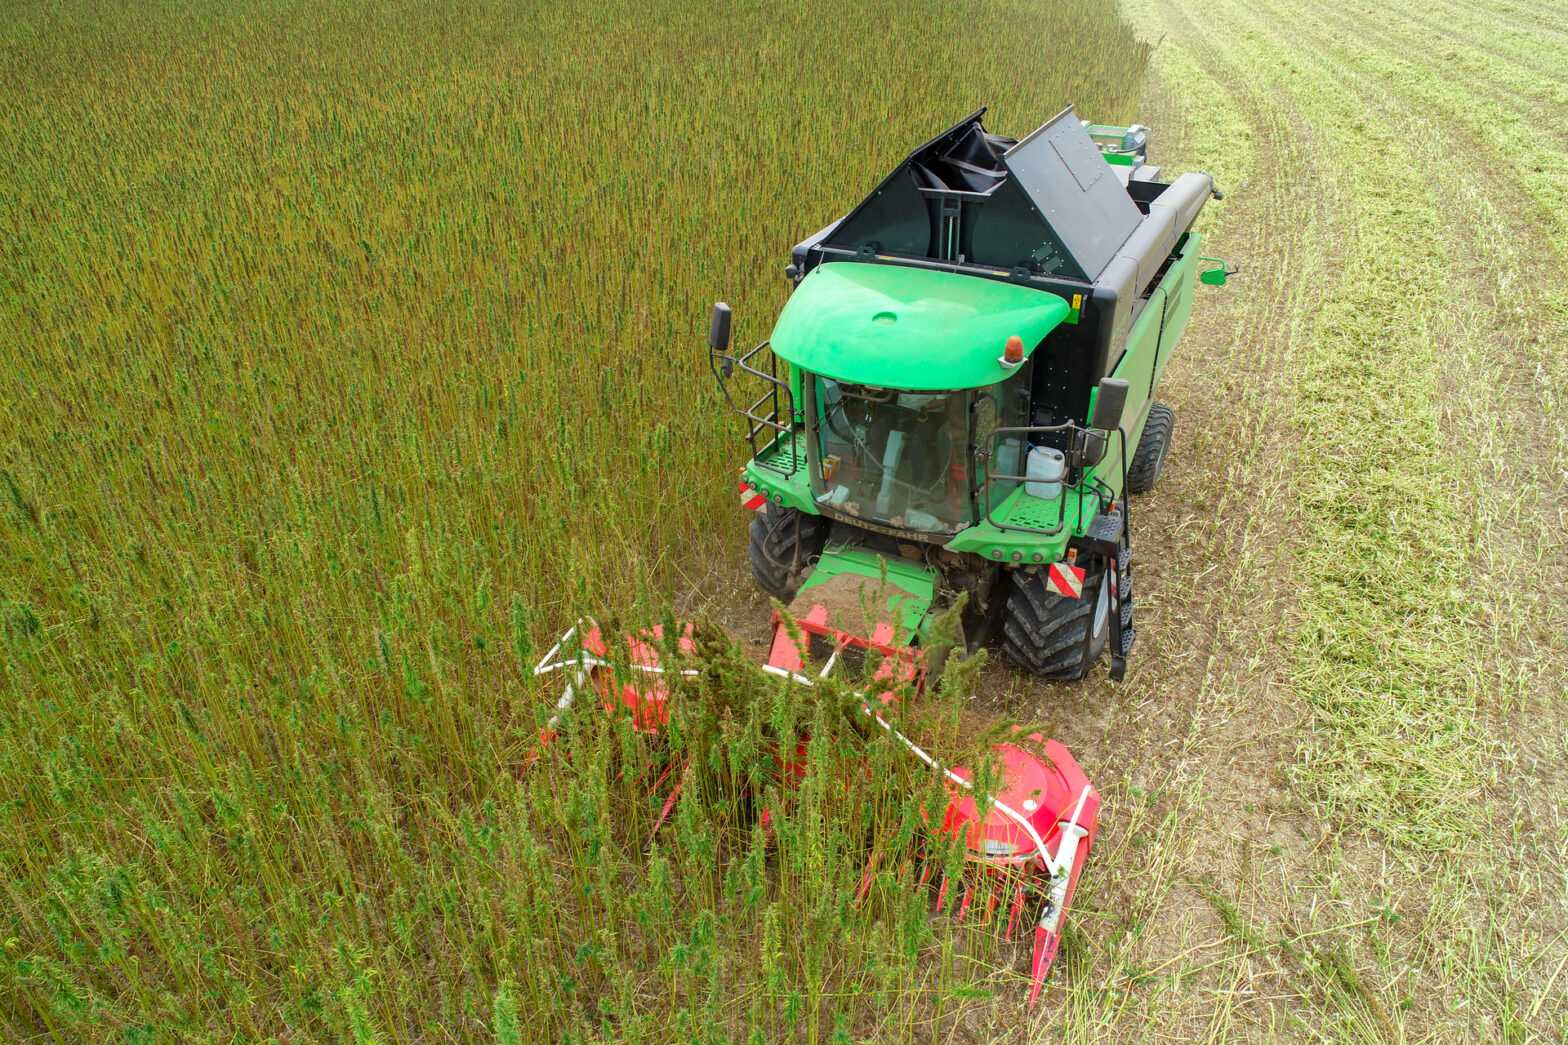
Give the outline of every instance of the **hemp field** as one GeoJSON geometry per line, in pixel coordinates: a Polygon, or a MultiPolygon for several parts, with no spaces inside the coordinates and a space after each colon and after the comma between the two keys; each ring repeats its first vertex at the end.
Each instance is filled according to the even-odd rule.
{"type": "MultiPolygon", "coordinates": [[[[638,1040],[1568,1042],[1568,423],[1567,10],[1540,0],[1298,4],[1258,0],[826,5],[345,5],[330,16],[279,1],[118,7],[10,4],[0,27],[0,796],[0,1037],[24,1042],[638,1040]],[[844,208],[931,129],[989,101],[996,129],[1021,133],[1071,99],[1085,116],[1152,124],[1155,163],[1212,170],[1229,197],[1205,213],[1207,249],[1243,267],[1225,290],[1203,290],[1163,389],[1179,420],[1162,486],[1133,507],[1141,639],[1126,684],[1043,685],[992,659],[964,711],[1043,723],[1074,750],[1107,799],[1063,954],[1038,1011],[1022,1008],[1027,952],[888,899],[863,917],[843,910],[858,832],[899,822],[920,789],[891,770],[855,804],[802,797],[799,835],[756,870],[757,844],[717,786],[688,803],[653,860],[634,845],[646,824],[591,742],[545,774],[515,775],[548,695],[523,681],[519,665],[579,610],[657,619],[669,604],[751,634],[767,615],[747,583],[730,483],[741,452],[700,357],[706,303],[730,299],[744,339],[760,339],[783,297],[786,248],[844,208]]],[[[699,746],[767,714],[812,717],[828,760],[856,755],[827,706],[761,702],[734,651],[719,653],[691,728],[699,746]]],[[[931,707],[939,731],[961,705],[950,692],[931,707]]]]}
{"type": "MultiPolygon", "coordinates": [[[[640,1040],[874,1033],[874,1027],[951,1026],[995,974],[946,931],[845,917],[841,834],[885,807],[805,809],[822,842],[784,844],[761,886],[762,847],[716,792],[685,804],[658,860],[639,852],[647,824],[595,750],[516,780],[550,695],[522,679],[531,652],[581,612],[643,614],[741,590],[743,523],[733,505],[736,438],[702,358],[707,305],[721,295],[737,304],[741,337],[761,337],[784,296],[788,247],[867,189],[906,149],[983,101],[1019,132],[1070,99],[1104,119],[1131,119],[1147,57],[1113,7],[1044,2],[834,5],[288,3],[7,4],[0,20],[0,472],[0,944],[0,1038],[23,1041],[640,1040]]],[[[703,697],[761,709],[752,678],[703,697]]],[[[707,719],[691,723],[695,745],[713,740],[707,719]]]]}

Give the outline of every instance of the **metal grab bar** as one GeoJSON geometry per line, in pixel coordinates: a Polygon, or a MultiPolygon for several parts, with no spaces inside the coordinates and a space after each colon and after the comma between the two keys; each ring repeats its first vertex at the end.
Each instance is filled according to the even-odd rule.
{"type": "MultiPolygon", "coordinates": [[[[1108,442],[1112,432],[1068,422],[1052,426],[1009,426],[992,428],[985,437],[985,450],[975,452],[982,463],[983,479],[979,492],[983,493],[983,516],[985,521],[1003,532],[1010,530],[1053,537],[1061,532],[1066,522],[1067,491],[1057,501],[1057,519],[1055,525],[1048,529],[1009,522],[1004,523],[993,517],[993,510],[999,505],[992,500],[993,483],[1001,481],[1023,484],[1033,481],[1030,476],[993,472],[990,466],[995,457],[998,437],[1013,435],[1023,436],[1026,445],[1032,441],[1031,436],[1066,433],[1070,456],[1081,443],[1079,434],[1092,434],[1108,442]]],[[[1095,466],[1069,465],[1082,473],[1071,491],[1077,498],[1078,518],[1082,518],[1083,501],[1086,496],[1101,497],[1100,491],[1086,489],[1088,473],[1095,466]]],[[[1119,427],[1113,431],[1118,437],[1118,447],[1125,460],[1126,433],[1119,427]]]]}
{"type": "Polygon", "coordinates": [[[795,408],[793,392],[788,383],[777,376],[778,360],[771,350],[769,341],[764,341],[746,353],[737,355],[710,349],[710,368],[729,406],[747,420],[746,438],[756,464],[788,478],[797,471],[798,455],[791,446],[785,468],[770,462],[787,442],[792,440],[795,408]],[[736,369],[765,383],[761,394],[747,406],[740,405],[732,395],[729,383],[736,369]],[[767,348],[766,371],[757,358],[767,348]],[[780,420],[780,395],[784,400],[784,421],[780,420]],[[763,438],[763,445],[759,446],[759,437],[763,438]]]}

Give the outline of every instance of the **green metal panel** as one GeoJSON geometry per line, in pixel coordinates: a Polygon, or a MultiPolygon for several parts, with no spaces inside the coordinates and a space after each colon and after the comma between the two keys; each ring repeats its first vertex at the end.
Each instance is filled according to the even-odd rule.
{"type": "Polygon", "coordinates": [[[923,635],[926,615],[934,598],[938,576],[936,568],[902,559],[887,559],[861,550],[831,547],[826,549],[801,589],[803,596],[811,588],[841,574],[853,574],[866,578],[864,594],[868,600],[877,595],[885,566],[888,589],[883,593],[886,609],[897,612],[899,627],[893,643],[906,644],[914,637],[923,635]]]}
{"type": "MultiPolygon", "coordinates": [[[[1122,426],[1127,433],[1129,456],[1140,435],[1152,394],[1157,353],[1159,349],[1161,327],[1166,305],[1166,292],[1157,286],[1129,333],[1126,348],[1111,376],[1127,380],[1129,388],[1122,426]]],[[[1120,455],[1113,441],[1105,458],[1095,471],[1117,494],[1121,494],[1121,474],[1120,455]]],[[[1092,403],[1098,392],[1097,387],[1091,398],[1091,416],[1092,403]]]]}
{"type": "Polygon", "coordinates": [[[1048,501],[1028,495],[1026,487],[1022,485],[989,513],[1000,526],[984,520],[961,531],[943,546],[948,550],[960,553],[973,553],[996,562],[1011,562],[1025,565],[1038,564],[1032,556],[1041,554],[1039,562],[1050,563],[1063,557],[1068,539],[1082,530],[1093,516],[1096,502],[1093,497],[1080,498],[1071,489],[1064,492],[1065,502],[1059,509],[1057,500],[1048,501]],[[1061,530],[1053,535],[1001,528],[1011,524],[1045,530],[1057,526],[1060,520],[1061,530]]]}
{"type": "Polygon", "coordinates": [[[774,354],[801,369],[846,382],[907,390],[942,390],[979,387],[999,382],[1014,372],[999,361],[1009,337],[1019,335],[1028,355],[1066,316],[1070,307],[1061,297],[1044,291],[990,279],[898,265],[841,262],[821,265],[806,276],[790,298],[773,331],[771,341],[774,354]]]}
{"type": "MultiPolygon", "coordinates": [[[[1150,403],[1156,398],[1159,380],[1190,315],[1199,243],[1199,235],[1192,231],[1178,244],[1176,256],[1128,335],[1127,346],[1112,375],[1128,381],[1129,392],[1122,427],[1126,433],[1128,461],[1142,434],[1150,403]]],[[[1121,491],[1121,458],[1112,444],[1106,457],[1094,472],[1119,495],[1121,491]]],[[[1091,414],[1093,400],[1097,392],[1091,394],[1091,414]]]]}
{"type": "Polygon", "coordinates": [[[1192,308],[1194,285],[1201,239],[1197,232],[1189,232],[1178,249],[1178,259],[1173,262],[1161,283],[1168,295],[1165,318],[1161,335],[1158,367],[1155,374],[1156,386],[1160,375],[1187,323],[1192,308]]]}
{"type": "Polygon", "coordinates": [[[761,464],[754,460],[745,466],[742,473],[743,479],[752,483],[774,503],[799,509],[810,514],[820,514],[812,498],[805,437],[803,431],[797,430],[760,455],[761,464]],[[792,471],[790,456],[794,458],[792,471]],[[792,472],[786,476],[780,472],[792,472]]]}

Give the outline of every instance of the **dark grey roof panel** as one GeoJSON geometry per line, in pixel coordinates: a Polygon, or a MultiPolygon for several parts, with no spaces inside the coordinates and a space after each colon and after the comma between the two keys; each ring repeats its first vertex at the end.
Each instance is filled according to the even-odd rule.
{"type": "Polygon", "coordinates": [[[1078,119],[1071,106],[1003,154],[1003,162],[1015,181],[1025,190],[1062,247],[1091,281],[1138,226],[1143,216],[1078,119]]]}
{"type": "Polygon", "coordinates": [[[984,265],[1092,282],[1143,217],[1139,210],[1070,107],[1021,142],[986,132],[982,125],[983,107],[914,150],[847,217],[814,238],[814,247],[984,265]]]}

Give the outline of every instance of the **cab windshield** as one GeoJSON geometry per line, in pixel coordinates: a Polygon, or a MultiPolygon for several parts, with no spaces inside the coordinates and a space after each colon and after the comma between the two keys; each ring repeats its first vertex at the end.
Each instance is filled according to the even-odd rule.
{"type": "Polygon", "coordinates": [[[813,477],[816,500],[828,508],[896,528],[937,533],[952,533],[973,521],[968,467],[969,403],[975,390],[909,392],[852,385],[817,376],[813,382],[815,422],[821,463],[813,477]]]}

